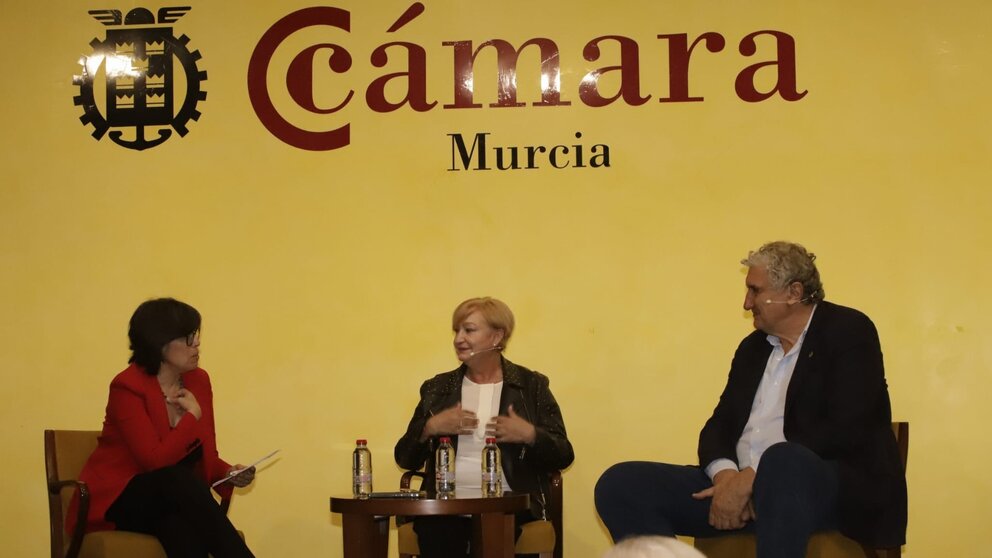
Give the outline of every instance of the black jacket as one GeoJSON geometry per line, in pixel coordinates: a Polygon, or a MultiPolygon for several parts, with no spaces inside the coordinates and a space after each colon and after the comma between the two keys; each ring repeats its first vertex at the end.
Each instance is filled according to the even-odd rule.
{"type": "MultiPolygon", "coordinates": [[[[906,482],[891,425],[891,410],[878,335],[872,320],[859,311],[822,301],[816,307],[785,396],[784,438],[808,448],[824,459],[838,462],[840,470],[839,519],[841,531],[851,538],[875,547],[892,547],[904,544],[907,518],[906,482]]],[[[704,467],[715,459],[724,458],[737,462],[736,445],[749,418],[752,403],[772,348],[765,332],[755,331],[741,342],[734,356],[727,384],[711,417],[700,433],[698,453],[700,464],[704,467]]]]}
{"type": "MultiPolygon", "coordinates": [[[[502,362],[503,380],[499,409],[500,415],[507,416],[510,404],[516,413],[536,427],[536,438],[533,445],[510,443],[499,444],[503,469],[509,484],[515,492],[528,492],[531,498],[531,510],[536,518],[545,518],[550,492],[548,473],[570,466],[574,459],[573,448],[568,440],[560,409],[549,388],[549,379],[542,374],[514,364],[504,358],[502,362]]],[[[433,491],[435,484],[435,450],[438,444],[437,437],[419,442],[425,424],[430,417],[455,405],[461,400],[461,388],[466,368],[464,364],[458,369],[438,375],[422,384],[420,391],[420,400],[415,409],[406,433],[396,444],[394,454],[397,463],[402,469],[417,470],[425,466],[424,490],[433,491]]],[[[457,452],[457,436],[450,436],[457,452]]]]}

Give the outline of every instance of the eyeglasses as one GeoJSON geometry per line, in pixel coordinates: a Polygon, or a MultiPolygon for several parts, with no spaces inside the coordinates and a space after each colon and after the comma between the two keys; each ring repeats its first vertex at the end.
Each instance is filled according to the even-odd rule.
{"type": "Polygon", "coordinates": [[[191,347],[195,345],[199,340],[200,335],[200,331],[197,330],[185,336],[185,341],[187,346],[191,347]]]}

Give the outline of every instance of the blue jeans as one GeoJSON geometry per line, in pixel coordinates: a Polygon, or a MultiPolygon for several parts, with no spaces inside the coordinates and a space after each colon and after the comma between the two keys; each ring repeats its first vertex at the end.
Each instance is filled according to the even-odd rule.
{"type": "Polygon", "coordinates": [[[635,535],[689,536],[703,538],[741,532],[756,534],[758,558],[795,558],[804,556],[809,537],[816,531],[832,529],[836,526],[838,483],[837,463],[825,461],[800,444],[782,442],[772,446],[763,454],[753,485],[752,498],[757,518],[741,529],[733,531],[719,531],[708,524],[710,500],[695,500],[691,495],[713,485],[701,468],[650,462],[626,462],[612,466],[600,478],[595,488],[595,500],[597,511],[615,541],[635,535]]]}

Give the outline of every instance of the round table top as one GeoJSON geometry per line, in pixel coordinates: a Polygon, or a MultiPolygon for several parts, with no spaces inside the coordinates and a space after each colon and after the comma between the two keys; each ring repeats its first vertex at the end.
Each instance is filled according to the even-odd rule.
{"type": "Polygon", "coordinates": [[[501,497],[482,497],[476,494],[466,497],[458,497],[456,491],[456,497],[447,499],[424,498],[420,499],[398,498],[378,498],[358,499],[351,496],[330,497],[330,507],[332,512],[353,514],[422,516],[431,515],[462,515],[499,512],[504,513],[512,513],[529,509],[529,495],[525,493],[506,493],[501,497]]]}

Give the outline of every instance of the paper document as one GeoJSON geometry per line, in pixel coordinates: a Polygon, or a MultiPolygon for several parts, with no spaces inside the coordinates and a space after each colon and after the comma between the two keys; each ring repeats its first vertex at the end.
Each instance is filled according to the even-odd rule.
{"type": "Polygon", "coordinates": [[[225,477],[215,482],[210,486],[213,488],[227,481],[248,469],[252,468],[276,455],[280,450],[278,449],[260,458],[249,465],[242,468],[232,471],[225,477]]]}

